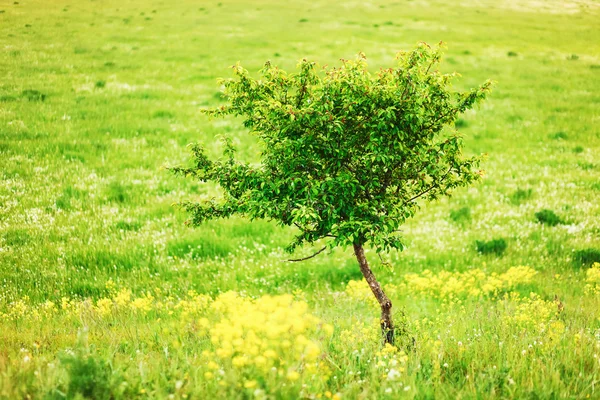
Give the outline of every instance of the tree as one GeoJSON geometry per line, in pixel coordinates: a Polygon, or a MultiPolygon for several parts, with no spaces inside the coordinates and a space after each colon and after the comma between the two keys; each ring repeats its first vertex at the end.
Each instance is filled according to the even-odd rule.
{"type": "Polygon", "coordinates": [[[486,97],[492,85],[489,81],[474,89],[463,93],[450,91],[450,83],[455,74],[443,74],[437,69],[441,59],[441,45],[434,49],[422,42],[412,51],[398,53],[396,67],[384,69],[373,75],[367,71],[366,57],[361,52],[355,60],[342,60],[340,67],[318,69],[316,64],[305,59],[299,62],[297,73],[289,74],[268,62],[261,68],[261,79],[254,79],[238,64],[233,67],[234,78],[221,80],[228,104],[202,111],[211,117],[240,116],[246,128],[257,136],[262,147],[260,165],[242,163],[235,158],[236,151],[230,139],[225,140],[224,158],[214,161],[209,159],[201,145],[191,146],[194,162],[193,167],[175,167],[173,172],[193,176],[203,182],[217,182],[222,189],[222,198],[201,203],[187,202],[181,204],[191,215],[189,223],[199,225],[207,220],[227,217],[237,214],[250,218],[266,218],[297,229],[297,235],[287,250],[292,253],[297,247],[323,240],[326,245],[312,256],[335,246],[352,246],[362,273],[381,308],[381,327],[384,342],[394,343],[394,331],[390,302],[369,266],[363,249],[367,244],[379,253],[404,247],[398,228],[417,211],[419,199],[431,200],[447,195],[456,187],[468,185],[481,176],[477,168],[481,157],[465,157],[461,154],[462,140],[452,125],[458,116],[486,97]]]}

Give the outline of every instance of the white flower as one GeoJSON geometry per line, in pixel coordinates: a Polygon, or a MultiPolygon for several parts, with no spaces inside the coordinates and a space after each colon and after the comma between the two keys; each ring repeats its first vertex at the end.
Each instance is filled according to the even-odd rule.
{"type": "Polygon", "coordinates": [[[405,386],[404,389],[404,391],[408,391],[412,388],[409,386],[405,386]]]}
{"type": "Polygon", "coordinates": [[[395,369],[391,368],[387,375],[387,379],[390,380],[394,380],[398,379],[401,375],[400,372],[395,369]]]}

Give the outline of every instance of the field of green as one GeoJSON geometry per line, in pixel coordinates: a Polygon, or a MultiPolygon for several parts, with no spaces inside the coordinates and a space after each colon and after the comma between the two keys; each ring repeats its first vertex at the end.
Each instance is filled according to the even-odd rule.
{"type": "MultiPolygon", "coordinates": [[[[168,1],[60,0],[0,0],[0,399],[375,399],[600,398],[600,24],[600,3],[594,0],[324,1],[279,2],[263,0],[168,1]],[[394,304],[394,318],[401,328],[397,348],[380,346],[377,306],[362,278],[352,249],[338,249],[302,263],[287,263],[284,249],[295,233],[268,221],[224,220],[193,229],[185,226],[186,215],[174,203],[218,194],[217,188],[172,175],[164,166],[189,163],[188,143],[202,142],[216,158],[221,152],[218,135],[232,135],[244,160],[258,161],[259,147],[237,119],[209,121],[198,109],[223,103],[217,77],[229,77],[236,61],[255,74],[267,59],[289,71],[304,57],[330,66],[364,51],[373,70],[393,65],[396,52],[413,48],[419,41],[448,44],[442,68],[462,74],[455,88],[468,89],[490,78],[498,82],[487,101],[455,122],[470,154],[486,153],[484,181],[436,203],[423,203],[420,212],[403,228],[407,249],[388,255],[389,267],[371,251],[366,254],[394,304]]],[[[315,251],[306,247],[294,255],[302,257],[315,251]]]]}

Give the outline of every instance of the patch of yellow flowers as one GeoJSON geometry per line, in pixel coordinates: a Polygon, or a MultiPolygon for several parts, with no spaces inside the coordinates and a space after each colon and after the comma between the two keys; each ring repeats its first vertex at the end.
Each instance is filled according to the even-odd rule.
{"type": "Polygon", "coordinates": [[[600,294],[600,263],[596,262],[586,272],[586,280],[585,293],[588,294],[596,295],[600,294]]]}
{"type": "Polygon", "coordinates": [[[347,283],[344,293],[350,298],[367,304],[374,307],[379,305],[377,301],[369,287],[365,279],[360,280],[352,280],[347,283]]]}
{"type": "Polygon", "coordinates": [[[399,285],[399,289],[409,293],[415,293],[430,296],[443,298],[448,297],[470,297],[493,296],[501,292],[510,290],[518,285],[530,283],[537,272],[532,268],[525,266],[512,267],[505,272],[500,274],[496,273],[487,274],[480,269],[475,269],[464,272],[455,272],[443,271],[436,273],[426,270],[421,274],[409,273],[404,276],[404,282],[399,285]]]}
{"type": "Polygon", "coordinates": [[[149,292],[137,297],[133,296],[131,290],[125,288],[120,290],[111,289],[111,295],[99,299],[94,302],[90,299],[71,299],[64,296],[58,304],[49,300],[40,304],[32,304],[27,297],[16,301],[8,305],[5,312],[0,312],[0,320],[29,321],[38,321],[49,318],[59,314],[78,318],[82,315],[103,319],[113,317],[128,312],[142,317],[151,313],[155,315],[162,314],[172,315],[177,312],[181,321],[187,321],[195,318],[205,311],[213,300],[210,296],[197,293],[193,291],[189,291],[184,298],[176,299],[170,296],[160,296],[160,290],[154,290],[154,294],[149,292]]]}
{"type": "Polygon", "coordinates": [[[509,309],[503,319],[507,324],[521,328],[528,329],[534,329],[539,328],[544,330],[547,324],[555,320],[559,312],[558,306],[556,302],[542,299],[538,294],[530,293],[529,297],[523,297],[516,293],[505,294],[504,298],[509,309]]]}
{"type": "Polygon", "coordinates": [[[257,299],[249,299],[229,291],[217,297],[210,307],[210,311],[213,315],[212,319],[217,321],[207,330],[213,349],[202,352],[206,365],[205,378],[214,380],[219,385],[230,387],[236,385],[241,388],[262,391],[266,393],[276,392],[280,385],[294,386],[301,382],[311,382],[315,383],[327,381],[330,371],[326,361],[322,342],[330,339],[333,333],[333,327],[323,322],[309,312],[308,304],[302,301],[295,301],[292,295],[264,296],[257,299]]]}
{"type": "MultiPolygon", "coordinates": [[[[508,269],[505,273],[492,273],[488,275],[480,269],[475,269],[464,272],[456,272],[442,271],[435,273],[429,270],[425,270],[421,274],[411,273],[405,274],[404,281],[398,285],[390,284],[384,286],[385,292],[391,296],[398,294],[416,294],[440,298],[461,297],[480,297],[484,296],[491,297],[510,290],[519,285],[530,283],[537,272],[533,268],[525,266],[519,266],[508,269]]],[[[377,306],[377,302],[364,279],[359,281],[349,281],[345,289],[345,293],[349,298],[361,301],[373,306],[377,306]]],[[[598,277],[600,286],[600,271],[598,277]]]]}
{"type": "Polygon", "coordinates": [[[184,298],[177,299],[155,290],[135,297],[129,289],[117,290],[112,284],[108,291],[112,295],[95,300],[62,298],[60,305],[49,301],[34,306],[27,298],[11,303],[0,316],[0,322],[35,322],[55,318],[105,320],[121,318],[159,318],[171,316],[184,326],[191,325],[202,349],[201,368],[208,385],[215,385],[226,390],[248,390],[256,397],[261,394],[280,393],[284,386],[291,396],[297,396],[303,384],[323,390],[331,374],[323,344],[331,339],[334,327],[325,323],[311,313],[305,301],[295,299],[293,295],[267,295],[254,299],[232,292],[223,293],[213,300],[210,296],[189,291],[184,298]]]}

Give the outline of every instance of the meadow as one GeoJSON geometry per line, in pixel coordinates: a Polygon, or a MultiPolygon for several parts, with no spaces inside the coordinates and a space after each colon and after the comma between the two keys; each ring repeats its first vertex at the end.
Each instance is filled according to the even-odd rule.
{"type": "MultiPolygon", "coordinates": [[[[277,399],[600,398],[600,3],[582,0],[513,1],[469,0],[454,2],[409,0],[272,2],[267,0],[131,1],[2,0],[0,10],[0,399],[193,399],[238,398],[277,399]],[[295,233],[270,222],[232,218],[191,229],[184,224],[188,216],[173,204],[217,193],[217,188],[169,174],[165,166],[189,163],[188,143],[202,142],[215,157],[220,154],[219,134],[231,135],[243,160],[258,161],[259,146],[238,119],[208,120],[198,109],[223,103],[217,77],[229,77],[236,61],[255,74],[267,59],[290,71],[302,57],[331,65],[364,51],[373,70],[393,64],[395,52],[412,49],[418,42],[447,43],[442,68],[462,74],[455,88],[468,89],[490,78],[498,82],[487,101],[455,122],[469,154],[486,153],[484,181],[435,203],[425,204],[403,229],[407,248],[381,262],[373,251],[366,255],[394,304],[394,316],[401,329],[397,347],[380,345],[377,308],[350,249],[337,249],[301,263],[289,263],[284,249],[295,233]]],[[[298,258],[312,253],[309,248],[297,251],[298,258]]]]}

